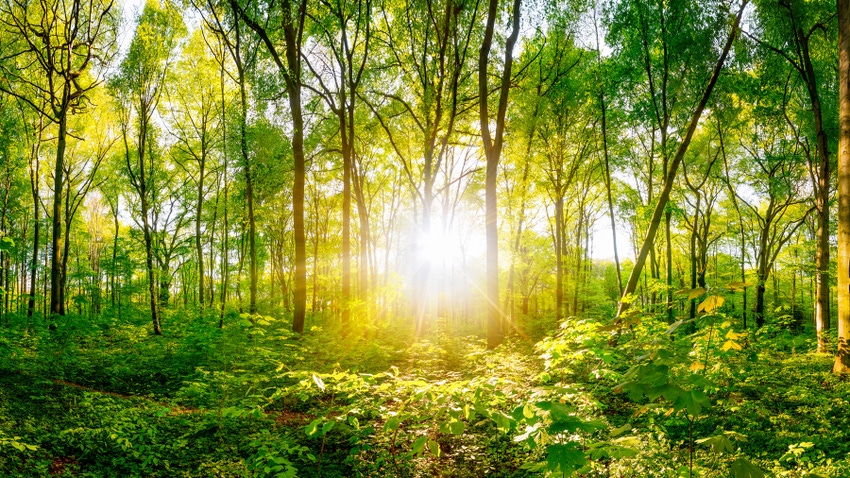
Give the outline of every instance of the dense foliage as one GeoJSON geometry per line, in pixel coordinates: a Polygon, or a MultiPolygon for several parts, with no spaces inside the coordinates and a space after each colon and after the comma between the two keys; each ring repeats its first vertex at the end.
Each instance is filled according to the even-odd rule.
{"type": "Polygon", "coordinates": [[[700,332],[685,335],[686,324],[668,328],[659,317],[646,317],[611,341],[611,334],[595,320],[568,319],[558,332],[533,345],[517,336],[495,351],[485,351],[481,340],[444,327],[430,339],[408,346],[397,330],[385,329],[368,338],[341,340],[338,329],[317,327],[297,337],[269,317],[243,317],[221,330],[200,319],[180,322],[182,333],[167,337],[152,336],[143,317],[127,321],[103,320],[39,331],[14,322],[2,337],[0,469],[5,476],[472,476],[707,476],[848,476],[850,469],[847,407],[850,383],[828,372],[830,357],[813,353],[816,343],[770,326],[751,337],[736,332],[720,310],[700,317],[700,332]]]}

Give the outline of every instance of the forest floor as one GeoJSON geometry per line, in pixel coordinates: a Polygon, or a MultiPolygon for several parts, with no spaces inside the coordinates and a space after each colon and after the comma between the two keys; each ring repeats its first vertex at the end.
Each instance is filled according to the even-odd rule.
{"type": "Polygon", "coordinates": [[[316,327],[299,337],[288,332],[285,323],[269,318],[237,319],[222,331],[199,318],[180,322],[176,315],[163,336],[148,335],[147,324],[73,318],[55,331],[31,327],[22,319],[0,330],[0,475],[13,477],[56,476],[114,477],[363,476],[519,477],[524,476],[649,477],[714,476],[850,477],[850,380],[830,375],[831,356],[811,352],[811,340],[775,329],[762,330],[746,341],[726,323],[712,323],[687,336],[651,320],[618,334],[615,344],[610,330],[591,321],[577,321],[536,343],[514,337],[496,351],[486,351],[482,341],[440,324],[427,339],[413,343],[408,331],[386,327],[371,330],[368,337],[342,337],[332,326],[316,327]]]}

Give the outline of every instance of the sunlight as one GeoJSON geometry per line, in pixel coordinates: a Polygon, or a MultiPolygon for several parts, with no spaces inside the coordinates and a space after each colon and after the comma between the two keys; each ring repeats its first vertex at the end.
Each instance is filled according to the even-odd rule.
{"type": "Polygon", "coordinates": [[[462,257],[463,251],[458,237],[450,231],[445,231],[439,227],[435,227],[431,232],[425,235],[420,252],[423,259],[434,265],[440,265],[449,263],[462,257]]]}

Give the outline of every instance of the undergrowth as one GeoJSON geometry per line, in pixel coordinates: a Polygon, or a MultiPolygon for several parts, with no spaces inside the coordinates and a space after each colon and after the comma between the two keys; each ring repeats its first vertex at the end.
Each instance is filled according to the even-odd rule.
{"type": "Polygon", "coordinates": [[[161,337],[148,334],[146,324],[102,319],[95,323],[73,316],[54,330],[32,327],[21,318],[0,332],[0,475],[113,477],[384,476],[521,477],[525,476],[706,477],[850,477],[850,382],[829,373],[831,357],[812,353],[812,343],[769,326],[756,333],[739,329],[717,303],[692,323],[684,320],[671,325],[649,314],[637,313],[617,323],[569,317],[555,333],[535,344],[514,335],[498,350],[487,351],[482,340],[441,321],[416,342],[405,327],[377,326],[363,334],[343,336],[328,318],[301,336],[290,333],[286,324],[270,317],[235,316],[220,330],[209,317],[172,314],[169,330],[180,331],[161,337]]]}

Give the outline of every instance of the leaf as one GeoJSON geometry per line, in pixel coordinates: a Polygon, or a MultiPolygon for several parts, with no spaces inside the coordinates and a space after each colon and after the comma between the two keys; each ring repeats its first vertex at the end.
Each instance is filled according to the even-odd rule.
{"type": "Polygon", "coordinates": [[[384,430],[394,431],[397,430],[400,424],[400,420],[395,415],[387,420],[384,426],[384,430]]]}
{"type": "Polygon", "coordinates": [[[583,452],[580,450],[575,442],[571,442],[566,444],[552,444],[547,447],[547,469],[551,472],[559,472],[566,476],[570,476],[575,471],[582,467],[587,462],[583,452]]]}
{"type": "Polygon", "coordinates": [[[692,371],[698,371],[703,369],[706,367],[699,361],[694,361],[688,368],[692,371]]]}
{"type": "Polygon", "coordinates": [[[689,291],[688,296],[688,300],[692,300],[700,297],[706,293],[705,289],[701,287],[699,287],[689,291]]]}
{"type": "Polygon", "coordinates": [[[714,436],[697,440],[695,441],[700,444],[704,444],[711,447],[715,454],[731,453],[735,450],[732,443],[724,434],[714,436]]]}
{"type": "Polygon", "coordinates": [[[734,478],[761,478],[765,477],[765,473],[759,468],[744,458],[737,458],[730,466],[734,478]]]}
{"type": "Polygon", "coordinates": [[[727,351],[731,349],[738,350],[738,351],[742,350],[742,346],[740,344],[733,340],[729,340],[725,341],[722,347],[722,351],[727,351]]]}
{"type": "Polygon", "coordinates": [[[712,295],[707,298],[697,307],[697,311],[703,313],[712,313],[715,311],[723,304],[725,299],[721,296],[717,295],[712,295]]]}
{"type": "Polygon", "coordinates": [[[730,330],[726,333],[725,338],[732,340],[737,340],[741,338],[743,338],[747,336],[747,332],[746,331],[738,333],[737,333],[732,330],[730,330]]]}
{"type": "Polygon", "coordinates": [[[323,381],[318,375],[314,374],[312,374],[312,378],[314,382],[318,387],[323,393],[326,389],[325,385],[323,381]]]}
{"type": "Polygon", "coordinates": [[[438,443],[436,441],[432,440],[428,440],[427,444],[428,448],[432,455],[436,457],[440,457],[440,447],[438,443]]]}
{"type": "Polygon", "coordinates": [[[452,434],[455,435],[460,435],[464,432],[465,425],[463,422],[459,421],[452,421],[449,425],[452,434]]]}
{"type": "Polygon", "coordinates": [[[419,436],[414,442],[411,449],[412,449],[413,453],[417,455],[421,455],[424,449],[425,445],[428,440],[428,436],[419,436]]]}
{"type": "Polygon", "coordinates": [[[725,286],[726,289],[730,291],[741,291],[748,287],[752,286],[753,284],[752,283],[742,282],[731,282],[725,286]]]}
{"type": "Polygon", "coordinates": [[[491,414],[491,418],[493,419],[496,424],[497,428],[501,431],[506,433],[511,429],[511,425],[512,419],[500,411],[496,411],[491,414]]]}
{"type": "Polygon", "coordinates": [[[309,424],[305,428],[305,432],[308,437],[314,436],[317,432],[318,426],[324,419],[320,417],[314,420],[309,424]]]}
{"type": "Polygon", "coordinates": [[[675,400],[673,405],[676,410],[686,410],[691,415],[695,417],[699,415],[704,407],[710,404],[708,397],[700,390],[695,389],[688,392],[686,391],[678,396],[675,400]]]}
{"type": "Polygon", "coordinates": [[[666,332],[666,334],[671,335],[683,325],[685,321],[680,319],[672,324],[670,326],[666,332]]]}

